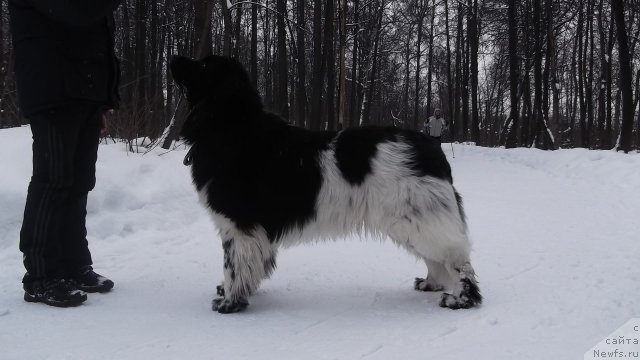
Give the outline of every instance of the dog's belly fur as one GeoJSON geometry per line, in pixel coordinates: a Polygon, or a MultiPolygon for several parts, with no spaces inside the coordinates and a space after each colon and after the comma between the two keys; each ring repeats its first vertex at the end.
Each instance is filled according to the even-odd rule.
{"type": "MultiPolygon", "coordinates": [[[[440,305],[452,308],[470,307],[480,303],[481,299],[469,258],[470,246],[461,202],[451,182],[450,169],[440,149],[430,151],[440,152],[441,159],[419,159],[421,150],[415,144],[423,139],[409,139],[394,130],[393,136],[368,139],[374,150],[345,160],[348,155],[339,153],[352,150],[350,144],[344,142],[354,141],[348,131],[346,138],[341,132],[324,148],[319,149],[315,158],[319,179],[310,182],[317,185],[311,211],[302,217],[291,214],[281,217],[286,220],[273,222],[273,217],[265,213],[264,225],[253,213],[251,226],[247,226],[247,219],[242,218],[241,212],[227,212],[216,204],[212,193],[224,192],[226,189],[214,188],[219,182],[196,178],[194,166],[194,181],[201,184],[199,192],[201,201],[209,210],[223,242],[225,283],[218,291],[224,297],[214,301],[214,309],[220,312],[233,312],[242,310],[247,304],[246,299],[274,269],[277,249],[299,243],[338,238],[357,233],[379,238],[387,237],[411,253],[424,260],[429,269],[429,278],[416,280],[416,289],[425,291],[445,288],[452,293],[444,295],[440,305]],[[353,161],[367,161],[359,173],[353,172],[353,161]]],[[[273,198],[272,204],[260,204],[259,209],[271,209],[278,213],[293,211],[273,198]]],[[[359,146],[363,146],[362,139],[357,139],[359,146]]]]}

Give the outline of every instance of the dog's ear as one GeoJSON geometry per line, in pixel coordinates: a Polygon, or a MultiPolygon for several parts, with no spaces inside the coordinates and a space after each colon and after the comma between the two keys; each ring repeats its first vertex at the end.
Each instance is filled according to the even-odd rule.
{"type": "Polygon", "coordinates": [[[174,81],[183,88],[190,89],[195,88],[199,81],[202,81],[204,74],[204,68],[201,62],[182,56],[174,56],[171,61],[170,68],[174,81]]]}

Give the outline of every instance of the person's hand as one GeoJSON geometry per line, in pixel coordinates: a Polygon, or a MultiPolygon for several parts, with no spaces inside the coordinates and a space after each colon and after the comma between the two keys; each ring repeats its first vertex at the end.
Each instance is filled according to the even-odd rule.
{"type": "Polygon", "coordinates": [[[111,109],[107,109],[109,110],[104,110],[101,115],[100,124],[100,133],[101,135],[105,135],[107,133],[109,120],[113,114],[113,110],[111,109]]]}

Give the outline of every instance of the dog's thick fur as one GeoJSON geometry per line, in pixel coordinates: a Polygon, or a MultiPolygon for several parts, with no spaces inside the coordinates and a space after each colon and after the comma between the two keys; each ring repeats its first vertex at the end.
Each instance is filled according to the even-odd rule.
{"type": "Polygon", "coordinates": [[[200,61],[179,57],[172,59],[171,68],[174,79],[186,92],[190,110],[180,134],[191,147],[186,159],[192,166],[192,176],[202,202],[210,211],[221,236],[224,253],[224,281],[217,292],[220,297],[213,301],[213,309],[221,313],[242,311],[248,304],[247,299],[275,269],[277,249],[282,246],[363,232],[377,236],[387,236],[397,244],[426,262],[429,277],[415,279],[415,289],[425,291],[445,290],[439,305],[453,309],[473,307],[482,301],[469,257],[470,247],[461,199],[452,184],[451,169],[438,143],[423,134],[391,127],[360,127],[337,132],[325,131],[313,132],[288,125],[277,116],[263,111],[261,100],[240,63],[230,58],[210,56],[200,61]]]}

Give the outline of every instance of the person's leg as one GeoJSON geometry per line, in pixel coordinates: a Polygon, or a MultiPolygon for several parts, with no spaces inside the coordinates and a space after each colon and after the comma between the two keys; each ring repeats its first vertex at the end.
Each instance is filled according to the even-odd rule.
{"type": "Polygon", "coordinates": [[[112,281],[94,272],[91,266],[93,263],[87,240],[86,217],[87,213],[86,209],[88,194],[94,187],[96,182],[96,164],[100,133],[101,107],[93,105],[84,108],[74,160],[74,179],[70,192],[67,207],[67,215],[62,228],[63,239],[61,243],[61,261],[65,269],[65,278],[73,281],[78,289],[88,292],[107,292],[115,285],[112,281]]]}
{"type": "Polygon", "coordinates": [[[33,173],[28,189],[23,222],[20,235],[20,249],[23,253],[24,265],[27,271],[23,283],[63,277],[64,273],[60,259],[61,225],[64,221],[71,186],[73,182],[73,160],[78,134],[78,128],[73,118],[69,118],[68,111],[57,109],[40,113],[30,118],[31,128],[33,136],[33,173]]]}
{"type": "Polygon", "coordinates": [[[61,243],[61,261],[67,274],[75,272],[82,268],[93,264],[87,241],[86,218],[86,211],[88,192],[94,188],[96,180],[95,175],[95,169],[100,133],[100,108],[96,105],[86,105],[80,114],[81,120],[78,131],[78,137],[75,154],[73,159],[74,175],[67,203],[66,217],[63,222],[61,232],[63,236],[61,243]]]}
{"type": "Polygon", "coordinates": [[[24,299],[29,302],[41,302],[49,305],[64,307],[79,305],[87,299],[86,295],[70,282],[64,280],[65,270],[61,260],[62,249],[61,244],[63,240],[62,225],[67,215],[69,197],[74,175],[73,160],[79,132],[76,113],[68,107],[44,112],[30,118],[33,140],[33,173],[28,189],[23,222],[20,235],[20,249],[23,253],[24,265],[27,271],[23,279],[24,299]]]}

